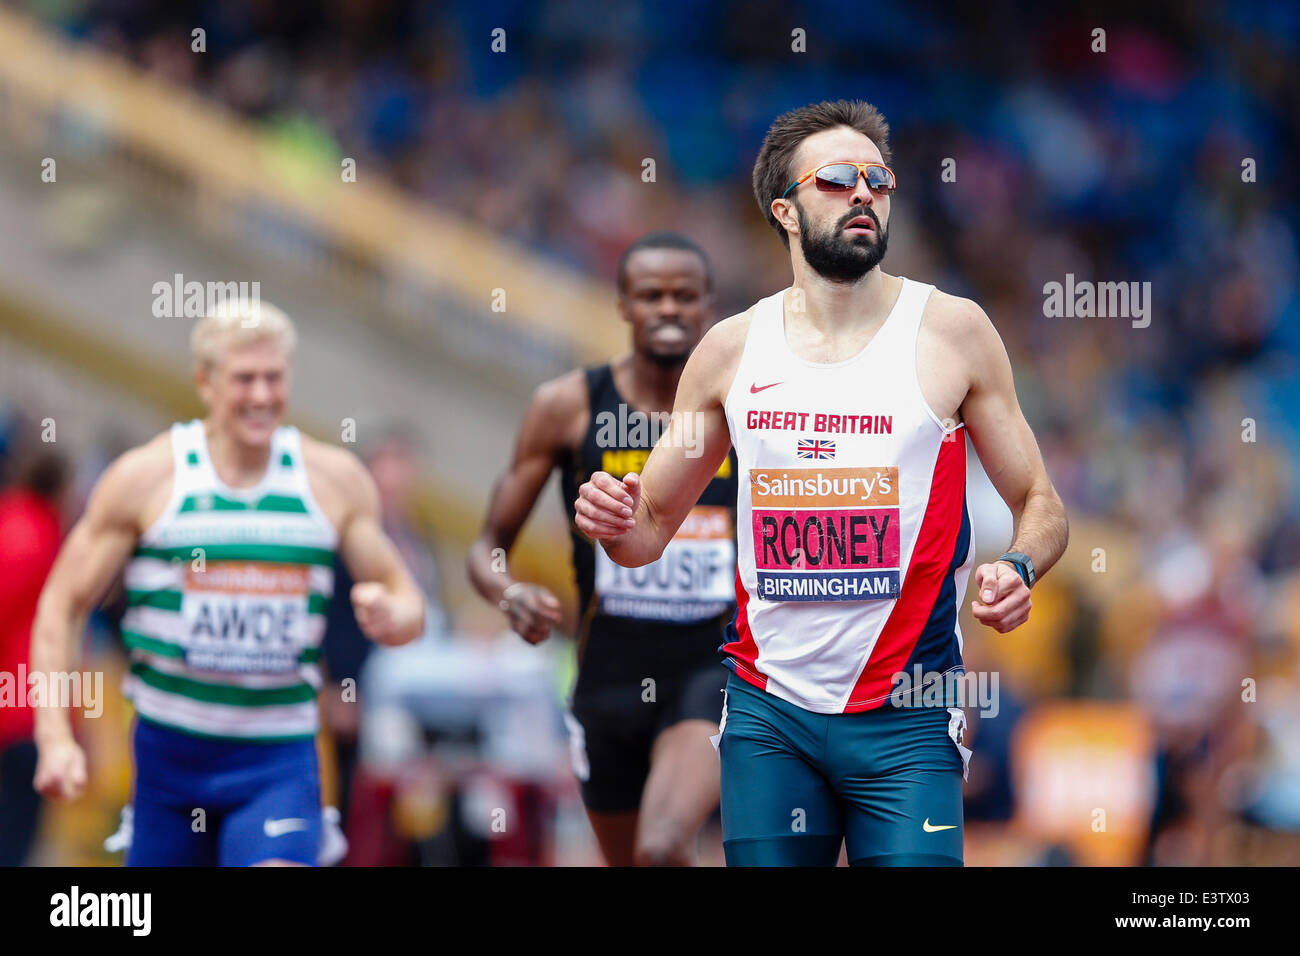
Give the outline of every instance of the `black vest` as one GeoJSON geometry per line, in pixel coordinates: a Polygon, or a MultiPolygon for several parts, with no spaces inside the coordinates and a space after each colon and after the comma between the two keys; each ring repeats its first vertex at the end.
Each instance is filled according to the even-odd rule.
{"type": "Polygon", "coordinates": [[[580,612],[578,656],[583,674],[595,669],[635,676],[644,652],[660,665],[675,659],[683,666],[716,657],[722,629],[735,611],[735,514],[737,495],[736,460],[731,450],[661,559],[642,568],[626,569],[614,564],[593,542],[578,531],[573,517],[578,488],[596,471],[605,471],[620,479],[630,472],[640,472],[661,430],[667,429],[667,414],[649,415],[632,409],[616,389],[609,364],[585,369],[591,418],[577,455],[567,454],[561,464],[561,490],[569,519],[580,612]]]}

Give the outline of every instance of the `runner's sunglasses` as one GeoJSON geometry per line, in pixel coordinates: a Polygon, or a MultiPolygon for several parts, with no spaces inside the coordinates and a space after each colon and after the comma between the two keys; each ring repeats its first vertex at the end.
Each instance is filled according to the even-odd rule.
{"type": "Polygon", "coordinates": [[[888,194],[893,192],[896,187],[896,178],[892,170],[883,165],[871,163],[837,162],[824,165],[805,174],[797,180],[782,194],[781,198],[785,198],[791,191],[811,177],[815,177],[817,188],[824,192],[846,192],[855,188],[859,175],[865,178],[868,185],[872,190],[888,194]]]}

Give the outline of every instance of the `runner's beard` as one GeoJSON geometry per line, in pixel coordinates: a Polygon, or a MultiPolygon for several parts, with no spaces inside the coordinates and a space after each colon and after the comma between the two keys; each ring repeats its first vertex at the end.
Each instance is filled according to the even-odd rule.
{"type": "Polygon", "coordinates": [[[814,271],[831,282],[855,282],[883,261],[887,247],[888,229],[881,228],[878,218],[869,210],[856,211],[849,219],[864,215],[872,219],[876,227],[874,236],[847,237],[843,231],[843,226],[838,224],[825,233],[819,233],[811,227],[801,203],[795,201],[800,228],[800,245],[805,260],[814,271]]]}

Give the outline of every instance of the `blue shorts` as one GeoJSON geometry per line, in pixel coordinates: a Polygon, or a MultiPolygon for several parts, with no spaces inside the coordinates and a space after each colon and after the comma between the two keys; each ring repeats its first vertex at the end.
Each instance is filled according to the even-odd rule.
{"type": "Polygon", "coordinates": [[[127,857],[127,866],[243,866],[274,859],[315,866],[321,841],[322,819],[318,761],[314,739],[267,744],[196,737],[137,719],[133,744],[136,771],[132,838],[127,857]]]}
{"type": "Polygon", "coordinates": [[[727,685],[725,723],[720,738],[722,838],[728,866],[835,866],[843,842],[851,865],[960,866],[963,862],[962,787],[966,756],[958,748],[964,718],[944,707],[885,707],[853,714],[818,714],[786,702],[732,675],[727,685]]]}

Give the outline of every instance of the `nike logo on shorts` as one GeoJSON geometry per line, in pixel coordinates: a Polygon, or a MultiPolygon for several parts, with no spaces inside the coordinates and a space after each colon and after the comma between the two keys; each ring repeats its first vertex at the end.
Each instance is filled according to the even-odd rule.
{"type": "Polygon", "coordinates": [[[264,832],[267,837],[274,838],[290,833],[308,829],[308,821],[302,818],[285,818],[277,820],[269,819],[264,820],[264,832]]]}
{"type": "Polygon", "coordinates": [[[927,816],[923,824],[923,830],[926,832],[936,832],[956,828],[956,825],[931,825],[927,816]]]}

